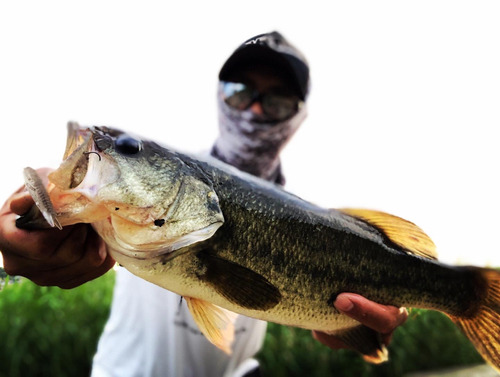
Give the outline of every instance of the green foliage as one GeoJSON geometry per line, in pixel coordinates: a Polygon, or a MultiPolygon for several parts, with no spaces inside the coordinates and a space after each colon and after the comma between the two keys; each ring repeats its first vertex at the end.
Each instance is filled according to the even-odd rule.
{"type": "MultiPolygon", "coordinates": [[[[27,280],[6,286],[0,294],[0,377],[35,376],[89,376],[92,357],[97,347],[97,342],[109,314],[114,276],[112,271],[102,277],[75,289],[66,291],[58,288],[39,287],[27,280]]],[[[356,353],[344,350],[333,351],[313,339],[310,331],[270,324],[263,349],[258,355],[266,376],[276,377],[313,376],[402,376],[409,372],[445,368],[452,366],[475,364],[483,361],[470,343],[445,315],[435,312],[420,310],[413,310],[407,323],[396,331],[390,347],[390,362],[377,366],[367,364],[356,353]]]]}
{"type": "Polygon", "coordinates": [[[114,278],[114,273],[107,273],[103,277],[72,290],[63,290],[56,287],[40,287],[27,280],[17,284],[6,285],[0,294],[0,377],[41,376],[89,376],[91,361],[96,349],[97,342],[109,314],[114,278]]]}
{"type": "Polygon", "coordinates": [[[5,271],[1,266],[0,269],[0,279],[4,279],[8,276],[7,275],[5,271]]]}
{"type": "Polygon", "coordinates": [[[313,339],[310,331],[273,324],[269,324],[264,346],[258,357],[261,362],[265,374],[277,377],[288,377],[301,376],[320,377],[333,375],[337,377],[348,376],[366,377],[377,376],[392,377],[401,376],[411,372],[440,369],[454,366],[476,364],[484,362],[472,345],[451,321],[444,315],[438,312],[413,309],[405,325],[398,328],[389,347],[389,362],[379,365],[366,364],[356,352],[345,350],[334,351],[321,344],[313,339]]]}

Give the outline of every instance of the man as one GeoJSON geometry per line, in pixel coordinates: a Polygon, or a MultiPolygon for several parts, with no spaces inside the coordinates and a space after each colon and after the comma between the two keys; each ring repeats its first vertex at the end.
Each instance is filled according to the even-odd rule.
{"type": "MultiPolygon", "coordinates": [[[[239,316],[235,326],[235,340],[232,346],[232,355],[228,356],[208,342],[198,329],[184,303],[180,303],[179,296],[139,279],[124,270],[119,270],[111,315],[100,342],[94,361],[93,377],[133,375],[154,376],[229,376],[258,375],[256,369],[259,363],[251,357],[261,348],[267,326],[265,322],[239,316]],[[129,357],[135,352],[142,352],[136,357],[129,357]]],[[[211,151],[211,155],[244,171],[283,185],[284,180],[278,155],[306,116],[305,102],[309,83],[308,68],[304,58],[276,32],[256,37],[242,45],[227,61],[220,71],[218,93],[219,126],[220,134],[211,151]],[[285,47],[297,55],[283,55],[279,51],[285,47]]]]}
{"type": "MultiPolygon", "coordinates": [[[[180,297],[136,277],[124,269],[118,270],[112,310],[94,360],[93,376],[258,376],[258,362],[251,357],[261,348],[267,323],[241,316],[236,323],[236,331],[232,355],[228,356],[208,342],[198,330],[180,297]]],[[[309,86],[309,70],[305,57],[279,34],[275,32],[257,36],[247,41],[234,52],[221,69],[218,96],[220,135],[210,153],[217,158],[247,172],[282,185],[284,181],[279,154],[306,116],[306,103],[309,86]]],[[[81,224],[58,230],[37,231],[29,233],[14,227],[15,215],[25,213],[33,203],[26,194],[18,193],[11,197],[0,212],[0,244],[7,273],[23,275],[42,285],[55,285],[65,288],[75,287],[105,273],[114,263],[105,251],[102,241],[89,226],[81,224]]],[[[378,305],[353,294],[341,294],[334,303],[338,309],[385,335],[387,342],[394,328],[405,320],[406,315],[395,308],[378,305]]],[[[322,333],[315,333],[315,338],[333,348],[346,348],[345,344],[335,338],[322,333]]]]}

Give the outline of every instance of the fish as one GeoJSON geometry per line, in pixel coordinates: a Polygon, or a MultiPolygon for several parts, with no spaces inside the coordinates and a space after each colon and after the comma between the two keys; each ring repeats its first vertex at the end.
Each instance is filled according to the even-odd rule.
{"type": "Polygon", "coordinates": [[[500,372],[500,273],[493,269],[470,266],[452,266],[438,262],[435,243],[418,226],[399,217],[376,210],[322,208],[287,192],[281,187],[237,170],[214,159],[194,157],[114,128],[103,126],[83,127],[70,121],[66,148],[61,165],[48,176],[49,184],[44,187],[33,169],[25,169],[26,186],[37,204],[38,215],[31,212],[17,220],[17,227],[33,229],[89,223],[105,241],[108,251],[117,263],[139,277],[182,296],[201,331],[215,345],[229,354],[234,333],[234,320],[238,314],[280,324],[333,334],[361,354],[366,361],[380,364],[388,359],[387,350],[376,332],[338,311],[333,304],[340,292],[352,292],[384,305],[430,309],[445,313],[469,339],[487,362],[500,372]]]}

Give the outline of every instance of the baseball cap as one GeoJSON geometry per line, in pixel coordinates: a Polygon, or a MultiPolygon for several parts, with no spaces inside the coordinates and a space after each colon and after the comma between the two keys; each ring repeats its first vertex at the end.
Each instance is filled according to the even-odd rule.
{"type": "Polygon", "coordinates": [[[305,100],[308,92],[309,78],[309,68],[306,60],[302,53],[287,41],[280,33],[274,31],[270,33],[261,34],[249,39],[239,46],[223,65],[219,74],[219,80],[224,80],[232,70],[243,64],[251,62],[256,62],[266,64],[280,69],[290,77],[297,88],[301,99],[305,100]]]}

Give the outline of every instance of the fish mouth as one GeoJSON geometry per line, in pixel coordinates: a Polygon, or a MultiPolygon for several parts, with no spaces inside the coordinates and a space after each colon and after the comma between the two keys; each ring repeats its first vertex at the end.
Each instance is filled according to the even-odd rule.
{"type": "Polygon", "coordinates": [[[69,122],[68,127],[67,142],[63,161],[58,168],[48,175],[49,183],[47,189],[56,214],[62,226],[71,225],[77,223],[93,223],[109,216],[109,212],[99,200],[99,191],[104,187],[117,181],[120,176],[120,171],[116,162],[97,145],[92,128],[80,127],[77,123],[69,122]]]}
{"type": "Polygon", "coordinates": [[[123,131],[113,129],[103,126],[99,127],[95,126],[91,127],[83,127],[75,122],[68,122],[67,127],[67,135],[66,148],[63,157],[63,161],[65,160],[90,139],[94,142],[94,149],[98,149],[102,150],[109,146],[110,142],[115,139],[123,133],[123,131]]]}
{"type": "Polygon", "coordinates": [[[66,147],[63,158],[63,161],[67,159],[74,151],[84,143],[86,138],[90,135],[91,131],[90,129],[79,126],[79,124],[75,122],[68,122],[67,127],[67,138],[66,147]]]}
{"type": "Polygon", "coordinates": [[[24,218],[18,225],[23,228],[30,229],[37,229],[53,226],[57,223],[52,221],[45,222],[41,217],[57,220],[58,227],[80,223],[93,223],[109,216],[109,212],[96,197],[101,188],[116,181],[120,176],[120,171],[115,161],[100,150],[97,144],[94,129],[81,127],[76,122],[69,122],[67,126],[67,141],[63,161],[59,167],[48,175],[49,184],[45,187],[34,169],[25,168],[25,178],[26,184],[40,211],[33,210],[31,215],[24,218]]]}
{"type": "Polygon", "coordinates": [[[116,181],[120,177],[119,169],[115,161],[107,155],[103,153],[103,140],[109,139],[106,134],[106,130],[96,127],[82,127],[74,122],[69,122],[67,128],[67,141],[62,164],[58,169],[49,174],[49,181],[59,188],[68,192],[78,192],[89,199],[93,199],[97,194],[100,188],[116,181]]]}

